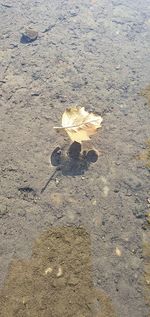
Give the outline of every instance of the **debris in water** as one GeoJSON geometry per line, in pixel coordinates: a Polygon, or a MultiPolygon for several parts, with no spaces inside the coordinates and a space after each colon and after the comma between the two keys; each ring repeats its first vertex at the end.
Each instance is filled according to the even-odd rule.
{"type": "Polygon", "coordinates": [[[62,129],[66,131],[72,141],[75,141],[81,143],[81,142],[86,140],[90,140],[90,136],[95,134],[97,131],[97,129],[101,127],[101,123],[103,120],[101,116],[85,111],[84,107],[74,107],[70,108],[67,108],[63,114],[62,117],[62,127],[54,127],[55,129],[60,130],[62,129]]]}

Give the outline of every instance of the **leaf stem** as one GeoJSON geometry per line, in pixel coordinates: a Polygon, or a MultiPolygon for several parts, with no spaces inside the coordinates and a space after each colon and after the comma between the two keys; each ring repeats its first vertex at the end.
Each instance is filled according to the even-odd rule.
{"type": "Polygon", "coordinates": [[[89,122],[84,122],[78,125],[67,126],[63,127],[52,127],[55,129],[68,129],[77,128],[88,124],[92,123],[96,121],[98,121],[98,119],[94,119],[96,120],[87,121],[89,122]]]}

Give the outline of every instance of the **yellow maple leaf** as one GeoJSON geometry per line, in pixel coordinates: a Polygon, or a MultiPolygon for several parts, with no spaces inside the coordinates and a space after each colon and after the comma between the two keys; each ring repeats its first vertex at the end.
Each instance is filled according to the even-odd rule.
{"type": "Polygon", "coordinates": [[[74,107],[70,108],[67,108],[63,114],[62,117],[62,127],[53,127],[56,129],[61,130],[59,129],[64,129],[67,133],[72,141],[75,141],[81,143],[82,141],[89,140],[91,135],[95,134],[98,128],[101,127],[102,117],[89,112],[85,111],[84,107],[74,107]]]}

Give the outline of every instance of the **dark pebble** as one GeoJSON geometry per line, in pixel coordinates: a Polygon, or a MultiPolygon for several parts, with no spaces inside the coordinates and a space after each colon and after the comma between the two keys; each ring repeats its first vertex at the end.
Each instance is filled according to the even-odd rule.
{"type": "Polygon", "coordinates": [[[38,36],[38,32],[34,30],[29,28],[30,29],[26,29],[22,34],[20,42],[21,40],[21,43],[26,44],[32,42],[36,40],[38,36]]]}

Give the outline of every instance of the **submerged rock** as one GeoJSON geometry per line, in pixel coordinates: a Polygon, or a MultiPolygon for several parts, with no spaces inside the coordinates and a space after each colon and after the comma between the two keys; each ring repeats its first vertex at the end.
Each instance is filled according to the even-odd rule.
{"type": "Polygon", "coordinates": [[[21,40],[22,43],[28,43],[32,42],[36,40],[38,36],[38,32],[35,30],[31,28],[26,28],[24,32],[22,33],[21,40]]]}

